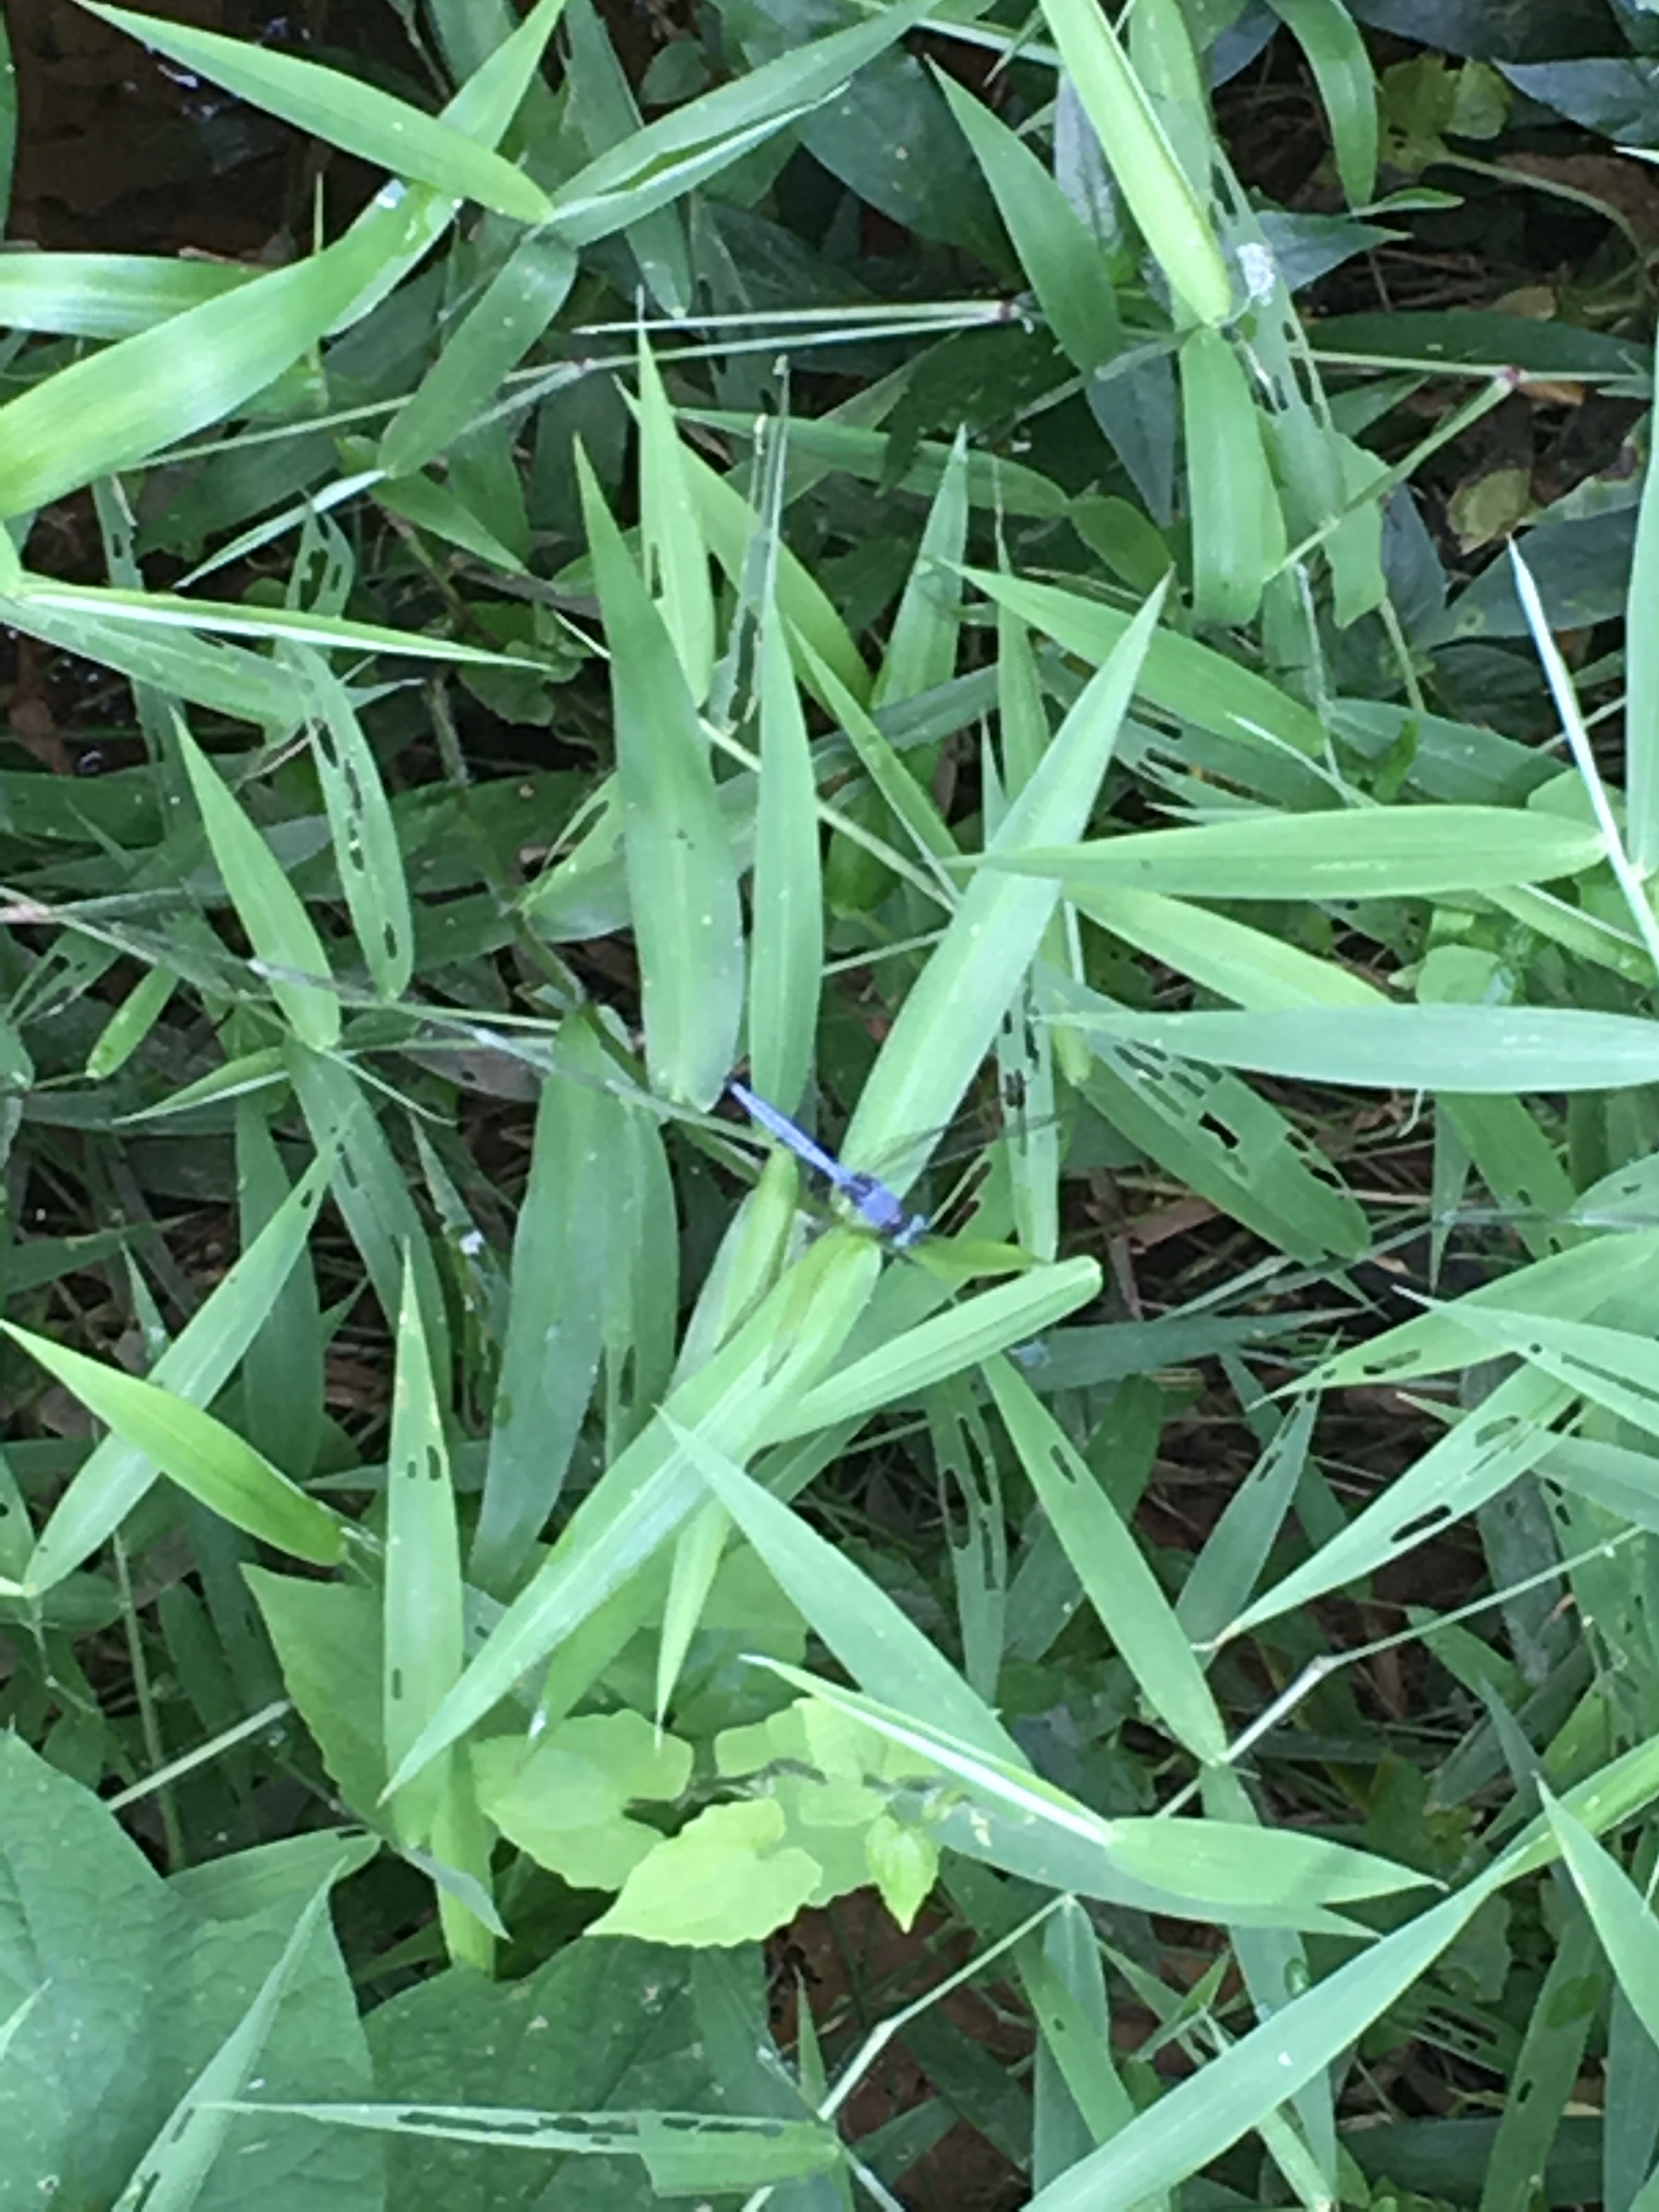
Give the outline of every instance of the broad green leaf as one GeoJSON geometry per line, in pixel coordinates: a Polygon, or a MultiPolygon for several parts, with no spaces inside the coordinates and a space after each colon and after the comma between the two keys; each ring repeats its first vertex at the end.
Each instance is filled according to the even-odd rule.
{"type": "Polygon", "coordinates": [[[731,838],[716,793],[708,745],[672,641],[647,593],[584,456],[578,454],[581,496],[611,656],[617,753],[630,906],[641,977],[646,1050],[652,1088],[667,1098],[705,1108],[720,1095],[733,1063],[742,1012],[743,951],[736,871],[731,838]]]}
{"type": "Polygon", "coordinates": [[[253,41],[236,40],[90,0],[77,0],[77,4],[234,95],[377,167],[428,185],[457,201],[469,199],[526,222],[541,222],[550,211],[545,194],[523,172],[465,133],[361,80],[253,41]]]}
{"type": "Polygon", "coordinates": [[[659,1730],[641,1714],[624,1709],[566,1719],[531,1741],[519,1735],[489,1738],[472,1746],[470,1762],[483,1811],[513,1844],[575,1887],[616,1891],[662,1840],[660,1831],[626,1814],[629,1803],[672,1800],[683,1795],[691,1778],[691,1747],[659,1730]]]}
{"type": "Polygon", "coordinates": [[[965,1823],[934,1810],[932,1824],[941,1839],[962,1849],[962,1835],[981,1829],[977,1855],[1000,1858],[995,1823],[1006,1820],[1012,1834],[1050,1832],[1085,1848],[1073,1857],[1073,1869],[1094,1869],[1062,1886],[1159,1911],[1178,1910],[1206,1920],[1237,1919],[1240,1925],[1341,1928],[1330,1906],[1419,1886],[1425,1878],[1412,1869],[1312,1837],[1273,1832],[1213,1820],[1105,1818],[1018,1760],[1011,1762],[933,1723],[775,1660],[759,1662],[777,1677],[939,1766],[966,1788],[970,1802],[965,1823]]]}
{"type": "Polygon", "coordinates": [[[132,1376],[9,1323],[0,1324],[15,1342],[30,1353],[129,1447],[233,1525],[298,1557],[322,1565],[337,1564],[343,1552],[343,1528],[333,1514],[293,1484],[241,1437],[198,1407],[148,1380],[132,1376]]]}

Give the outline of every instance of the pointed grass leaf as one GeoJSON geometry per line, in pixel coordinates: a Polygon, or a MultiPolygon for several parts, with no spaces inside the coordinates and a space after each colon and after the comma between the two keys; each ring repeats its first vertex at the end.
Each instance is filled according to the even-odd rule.
{"type": "Polygon", "coordinates": [[[1315,1555],[1267,1590],[1228,1626],[1232,1638],[1397,1562],[1498,1495],[1535,1466],[1559,1442],[1552,1426],[1578,1400],[1577,1392],[1531,1369],[1510,1376],[1392,1482],[1387,1490],[1324,1542],[1315,1555]]]}
{"type": "Polygon", "coordinates": [[[713,675],[715,653],[715,611],[708,554],[683,458],[684,450],[660,373],[642,332],[637,349],[641,533],[648,586],[676,652],[694,702],[706,701],[713,675]]]}
{"type": "Polygon", "coordinates": [[[884,655],[872,697],[872,709],[911,698],[949,683],[955,671],[961,619],[955,574],[964,556],[968,520],[966,426],[959,427],[951,446],[949,463],[931,504],[917,552],[894,615],[884,655]]]}
{"type": "MultiPolygon", "coordinates": [[[[293,266],[266,274],[59,371],[0,409],[0,517],[28,512],[113,471],[137,465],[160,449],[234,414],[327,335],[368,314],[442,234],[456,204],[429,186],[386,186],[338,241],[293,266]]],[[[535,70],[563,0],[541,0],[467,81],[445,110],[444,124],[472,141],[494,141],[506,130],[535,70]]]]}
{"type": "Polygon", "coordinates": [[[1077,96],[1146,242],[1188,319],[1217,326],[1229,320],[1234,311],[1233,287],[1207,214],[1199,200],[1104,13],[1090,0],[1042,0],[1042,12],[1077,96]]]}
{"type": "Polygon", "coordinates": [[[495,398],[502,381],[537,343],[568,296],[576,272],[576,255],[568,242],[544,231],[523,238],[452,335],[418,386],[395,415],[382,436],[378,458],[389,477],[415,474],[461,436],[495,398]]]}
{"type": "Polygon", "coordinates": [[[753,1085],[760,1095],[792,1110],[807,1085],[817,1032],[823,951],[823,881],[815,777],[810,741],[790,658],[786,625],[773,577],[769,577],[761,613],[758,678],[760,733],[747,1035],[753,1085]]]}
{"type": "Polygon", "coordinates": [[[1006,1360],[997,1357],[982,1367],[1006,1429],[1047,1520],[1107,1633],[1158,1719],[1195,1759],[1213,1764],[1226,1754],[1226,1729],[1185,1632],[1100,1480],[1024,1379],[1006,1360]]]}
{"type": "Polygon", "coordinates": [[[1191,526],[1194,617],[1200,623],[1237,627],[1253,620],[1260,608],[1263,587],[1285,559],[1287,542],[1279,493],[1267,464],[1259,414],[1242,362],[1231,340],[1219,331],[1200,325],[1184,339],[1179,358],[1191,526]]]}
{"type": "Polygon", "coordinates": [[[242,924],[255,957],[269,975],[272,997],[300,1040],[319,1049],[331,1048],[340,1035],[340,1003],[327,987],[332,978],[326,952],[305,907],[267,843],[238,805],[220,775],[175,712],[173,729],[220,878],[242,924]]]}
{"type": "Polygon", "coordinates": [[[1103,2204],[1133,2205],[1158,2198],[1200,2171],[1254,2129],[1265,2127],[1301,2086],[1338,2059],[1355,2036],[1422,1977],[1462,1930],[1487,1893],[1487,1885],[1474,1882],[1360,1952],[1330,1975],[1284,2004],[1229,2049],[1164,2094],[1104,2145],[1030,2198],[1029,2212],[1094,2212],[1103,2204]]]}
{"type": "Polygon", "coordinates": [[[626,1261],[629,1225],[628,1125],[633,1110],[596,1081],[611,1064],[591,1031],[577,1024],[560,1033],[561,1071],[550,1075],[543,1088],[532,1135],[530,1172],[514,1232],[505,1340],[494,1407],[483,1492],[471,1558],[471,1574],[483,1588],[504,1593],[519,1587],[537,1539],[556,1504],[596,1381],[603,1347],[607,1286],[626,1261]]]}
{"type": "Polygon", "coordinates": [[[1476,1328],[1464,1328],[1462,1317],[1468,1309],[1487,1304],[1504,1307],[1513,1317],[1533,1316],[1592,1322],[1601,1306],[1626,1297],[1659,1271],[1659,1230],[1590,1241],[1537,1261],[1432,1308],[1318,1364],[1301,1379],[1300,1387],[1315,1393],[1362,1384],[1402,1383],[1479,1361],[1489,1343],[1476,1328]]]}
{"type": "Polygon", "coordinates": [[[469,199],[524,222],[542,222],[550,211],[547,196],[523,172],[470,136],[361,80],[252,41],[238,40],[89,0],[76,3],[238,99],[390,173],[421,182],[458,201],[469,199]]]}
{"type": "Polygon", "coordinates": [[[333,840],[336,866],[363,957],[381,998],[395,1001],[408,988],[414,963],[414,925],[398,832],[377,762],[345,688],[319,653],[302,644],[286,648],[311,711],[310,738],[333,840]]]}
{"type": "Polygon", "coordinates": [[[1650,617],[1659,600],[1659,470],[1649,469],[1644,479],[1629,578],[1626,638],[1625,787],[1627,841],[1632,866],[1649,879],[1659,865],[1659,625],[1650,617]]]}
{"type": "Polygon", "coordinates": [[[14,516],[34,510],[112,471],[138,465],[162,448],[235,414],[342,319],[398,250],[412,244],[417,210],[376,209],[393,227],[357,226],[330,246],[287,268],[272,271],[60,369],[0,408],[0,514],[14,516]]]}
{"type": "Polygon", "coordinates": [[[790,123],[831,98],[863,64],[882,53],[925,18],[933,0],[896,0],[877,15],[799,47],[662,115],[590,163],[553,193],[557,232],[579,246],[612,234],[714,175],[790,123]]]}
{"type": "Polygon", "coordinates": [[[1018,1279],[954,1305],[902,1332],[781,1408],[768,1440],[780,1441],[862,1418],[895,1401],[914,1399],[939,1382],[1028,1340],[1098,1295],[1101,1278],[1097,1262],[1088,1257],[1036,1268],[1018,1279]]]}
{"type": "Polygon", "coordinates": [[[1600,1937],[1603,1952],[1626,2000],[1652,2039],[1659,2043],[1659,1928],[1649,1901],[1605,1846],[1540,1782],[1546,1815],[1566,1869],[1600,1937]]]}
{"type": "MultiPolygon", "coordinates": [[[[444,1426],[412,1273],[406,1271],[397,1328],[397,1361],[386,1470],[387,1504],[383,1626],[383,1753],[386,1772],[393,1771],[461,1673],[463,1660],[463,1589],[456,1510],[444,1426]]],[[[392,1802],[392,1818],[405,1843],[420,1843],[430,1836],[444,1789],[455,1779],[439,1761],[392,1802]]]]}
{"type": "Polygon", "coordinates": [[[707,1109],[720,1095],[733,1063],[741,1018],[744,957],[736,869],[731,836],[717,796],[708,748],[673,644],[645,587],[584,455],[576,457],[582,501],[611,657],[617,766],[630,905],[641,976],[646,1048],[652,1089],[670,1099],[707,1109]]]}
{"type": "Polygon", "coordinates": [[[1018,1747],[982,1700],[884,1591],[856,1565],[702,1437],[671,1423],[678,1443],[708,1487],[828,1649],[868,1693],[899,1712],[923,1718],[963,1743],[1014,1768],[1027,1763],[1018,1747]]]}
{"type": "MultiPolygon", "coordinates": [[[[1435,896],[1578,874],[1597,866],[1604,857],[1601,836],[1594,826],[1532,811],[1474,806],[1399,806],[1292,815],[1258,814],[1196,825],[1126,834],[1056,851],[1030,849],[1004,857],[988,853],[984,865],[1060,880],[1071,896],[1121,887],[1172,897],[1260,900],[1435,896]]],[[[1389,1002],[1373,992],[1372,1002],[1382,1008],[1389,1002]]]]}
{"type": "Polygon", "coordinates": [[[1337,1009],[1389,1003],[1376,988],[1333,959],[1321,958],[1273,933],[1226,915],[1161,892],[1122,887],[1083,889],[1072,878],[1066,892],[1078,908],[1105,931],[1221,997],[1242,1006],[1267,1009],[1308,1004],[1337,1009]]]}
{"type": "Polygon", "coordinates": [[[320,1565],[337,1565],[344,1550],[342,1526],[334,1515],[292,1483],[240,1437],[199,1407],[149,1381],[135,1377],[7,1322],[0,1324],[13,1340],[33,1356],[134,1452],[143,1455],[180,1486],[234,1526],[301,1559],[320,1565]]]}
{"type": "MultiPolygon", "coordinates": [[[[873,678],[837,607],[800,556],[785,542],[778,542],[773,589],[791,641],[804,641],[858,700],[867,701],[873,678]]],[[[728,582],[739,586],[759,521],[753,507],[740,489],[694,450],[684,447],[681,463],[695,495],[703,538],[728,582]]],[[[801,665],[797,674],[810,687],[813,680],[810,665],[801,665]]]]}
{"type": "Polygon", "coordinates": [[[1633,1017],[1568,1007],[1420,1005],[1348,1008],[1337,1023],[1324,1006],[1144,1015],[1127,1011],[1068,1010],[1064,1018],[1085,1033],[1122,1042],[1143,1042],[1187,1059],[1301,1080],[1379,1089],[1488,1094],[1617,1090],[1659,1081],[1659,1024],[1633,1017]]]}
{"type": "Polygon", "coordinates": [[[1379,145],[1377,86],[1362,36],[1343,0],[1270,0],[1270,5],[1302,48],[1318,88],[1330,131],[1338,176],[1351,209],[1366,206],[1375,196],[1379,145]]]}
{"type": "MultiPolygon", "coordinates": [[[[1137,685],[1138,695],[1181,721],[1255,747],[1279,744],[1314,760],[1322,759],[1327,742],[1322,724],[1312,710],[1255,672],[1198,641],[1161,629],[1148,646],[1137,685]]],[[[1104,662],[1127,631],[1132,618],[1118,609],[1063,587],[969,566],[963,574],[989,599],[1097,666],[1104,662]]]]}
{"type": "MultiPolygon", "coordinates": [[[[512,1688],[644,1570],[666,1540],[706,1500],[707,1490],[659,1413],[584,1497],[548,1559],[501,1618],[392,1781],[393,1790],[483,1717],[512,1688]]],[[[868,1238],[833,1231],[817,1243],[706,1364],[675,1384],[661,1411],[739,1460],[749,1456],[784,1406],[798,1400],[834,1358],[869,1299],[880,1270],[880,1252],[868,1238]]]]}
{"type": "Polygon", "coordinates": [[[986,179],[1036,301],[1056,340],[1077,368],[1086,375],[1118,354],[1124,342],[1117,302],[1101,245],[1082,222],[1058,183],[1030,148],[980,99],[936,66],[933,75],[986,179]]]}
{"type": "MultiPolygon", "coordinates": [[[[848,1164],[880,1158],[884,1179],[902,1196],[916,1177],[932,1146],[916,1133],[947,1124],[993,1046],[1006,1010],[1019,990],[1059,901],[1046,886],[1031,896],[1007,894],[1006,886],[1020,879],[980,870],[901,1008],[861,1095],[843,1150],[848,1164]]],[[[1162,586],[1150,597],[1075,703],[1036,769],[1011,803],[987,850],[1000,857],[1081,831],[1093,807],[1158,620],[1164,596],[1162,586]]]]}
{"type": "Polygon", "coordinates": [[[258,278],[254,268],[155,255],[14,251],[0,258],[0,327],[108,341],[136,334],[258,278]]]}
{"type": "MultiPolygon", "coordinates": [[[[324,1193],[331,1162],[325,1156],[313,1162],[253,1242],[243,1252],[154,1365],[150,1380],[176,1400],[204,1406],[218,1394],[258,1333],[307,1242],[324,1193]]],[[[27,1579],[31,1590],[49,1590],[91,1555],[141,1499],[155,1478],[157,1466],[150,1455],[113,1435],[94,1449],[58,1500],[29,1562],[27,1579]]]]}

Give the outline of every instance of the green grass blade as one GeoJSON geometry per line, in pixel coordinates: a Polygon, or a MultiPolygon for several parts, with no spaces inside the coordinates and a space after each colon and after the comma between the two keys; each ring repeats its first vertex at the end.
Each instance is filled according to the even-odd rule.
{"type": "Polygon", "coordinates": [[[376,760],[345,688],[319,653],[302,645],[287,649],[310,711],[309,733],[334,843],[336,864],[356,934],[377,991],[388,1001],[400,998],[410,984],[414,963],[414,924],[398,831],[376,760]]]}
{"type": "Polygon", "coordinates": [[[896,0],[872,17],[803,46],[676,108],[592,161],[553,195],[558,233],[576,245],[588,244],[622,229],[720,171],[802,113],[831,98],[866,62],[872,60],[925,18],[933,0],[896,0]]]}
{"type": "Polygon", "coordinates": [[[581,496],[611,655],[618,778],[622,796],[629,890],[641,976],[647,1055],[652,1088],[667,1098],[705,1109],[720,1096],[733,1063],[741,1018],[744,960],[737,879],[731,839],[716,793],[708,746],[676,653],[585,459],[578,454],[581,496]]]}
{"type": "Polygon", "coordinates": [[[304,906],[275,856],[179,716],[174,714],[174,734],[219,876],[245,929],[255,957],[269,974],[271,995],[299,1039],[319,1050],[332,1048],[340,1036],[340,1002],[325,986],[332,981],[327,954],[304,906]],[[319,979],[316,985],[307,985],[305,976],[319,979]]]}
{"type": "Polygon", "coordinates": [[[1252,621],[1259,610],[1263,587],[1285,559],[1287,542],[1278,490],[1267,461],[1259,416],[1244,370],[1232,342],[1218,330],[1200,326],[1187,335],[1179,356],[1191,524],[1194,617],[1198,622],[1234,627],[1252,621]]]}
{"type": "Polygon", "coordinates": [[[1352,1008],[1335,1024],[1324,1008],[1143,1015],[1119,1011],[1068,1011],[1065,1018],[1085,1032],[1118,1041],[1143,1041],[1182,1057],[1303,1080],[1374,1088],[1492,1094],[1618,1089],[1659,1081],[1659,1025],[1634,1017],[1565,1008],[1421,1005],[1352,1008]]]}
{"type": "Polygon", "coordinates": [[[980,100],[936,66],[933,73],[992,191],[1017,255],[1049,328],[1076,368],[1085,374],[1111,360],[1124,343],[1117,301],[1099,244],[1085,228],[1055,179],[1021,139],[980,100]]]}
{"type": "Polygon", "coordinates": [[[111,341],[135,335],[258,279],[257,269],[154,256],[82,252],[13,252],[0,258],[0,325],[11,329],[111,341]]]}
{"type": "MultiPolygon", "coordinates": [[[[393,1772],[460,1674],[463,1662],[463,1593],[458,1524],[444,1426],[412,1273],[406,1273],[397,1328],[397,1368],[386,1470],[387,1514],[384,1591],[382,1741],[386,1771],[393,1772]]],[[[392,1800],[390,1814],[404,1842],[417,1844],[430,1837],[450,1776],[442,1764],[434,1764],[392,1800]]]]}
{"type": "MultiPolygon", "coordinates": [[[[584,1498],[549,1559],[504,1614],[392,1780],[394,1790],[485,1716],[534,1667],[635,1578],[707,1497],[705,1487],[659,1417],[653,1419],[584,1498]]],[[[708,1364],[675,1386],[662,1410],[741,1462],[754,1449],[765,1429],[833,1358],[869,1297],[880,1268],[880,1254],[866,1238],[833,1233],[823,1238],[708,1364]]]]}
{"type": "Polygon", "coordinates": [[[987,854],[985,865],[1060,880],[1070,896],[1121,887],[1175,897],[1227,899],[1431,897],[1579,874],[1601,863],[1604,842],[1595,827],[1545,814],[1492,807],[1397,807],[1287,816],[1261,814],[1203,824],[1124,835],[1054,853],[1032,848],[1003,857],[987,854]]]}
{"type": "Polygon", "coordinates": [[[102,0],[76,0],[87,10],[252,106],[392,174],[423,183],[456,200],[471,200],[524,222],[545,221],[550,209],[546,196],[523,172],[465,133],[362,81],[269,47],[104,4],[102,0]]]}
{"type": "Polygon", "coordinates": [[[1217,2059],[1162,2096],[1110,2142],[1031,2199],[1029,2212],[1096,2212],[1103,2203],[1139,2204],[1196,2173],[1251,2130],[1267,2124],[1286,2100],[1347,2048],[1356,2035],[1423,1975],[1463,1929],[1486,1893],[1485,1885],[1471,1884],[1468,1889],[1409,1920],[1274,2013],[1217,2059]]]}
{"type": "Polygon", "coordinates": [[[761,1095],[792,1112],[805,1090],[816,1042],[823,951],[823,878],[815,780],[809,737],[797,690],[775,576],[768,575],[761,614],[758,647],[760,762],[752,895],[752,938],[747,1034],[753,1085],[761,1095]]]}
{"type": "Polygon", "coordinates": [[[1361,34],[1341,0],[1271,0],[1271,5],[1301,46],[1318,88],[1330,129],[1338,175],[1350,207],[1360,208],[1370,202],[1376,189],[1379,138],[1376,84],[1361,34]]]}
{"type": "MultiPolygon", "coordinates": [[[[902,1194],[915,1180],[931,1146],[920,1133],[947,1124],[992,1047],[1005,1013],[1019,988],[1058,902],[1048,889],[1009,894],[1005,887],[1019,879],[979,872],[900,1011],[860,1098],[843,1151],[850,1164],[880,1159],[884,1180],[902,1194]]],[[[1012,802],[989,850],[1004,855],[1083,829],[1095,802],[1158,622],[1163,598],[1161,588],[1146,603],[1071,711],[1040,766],[1012,802]]]]}
{"type": "Polygon", "coordinates": [[[866,1417],[897,1400],[917,1397],[927,1389],[1031,1337],[1099,1294],[1099,1266],[1092,1259],[1079,1258],[1032,1271],[940,1312],[898,1334],[837,1372],[782,1411],[780,1425],[768,1431],[768,1441],[777,1442],[866,1417]]]}
{"type": "Polygon", "coordinates": [[[536,1119],[529,1176],[515,1231],[505,1345],[494,1409],[483,1493],[470,1563],[471,1577],[483,1588],[504,1593],[520,1586],[533,1545],[558,1498],[599,1369],[608,1277],[623,1256],[614,1245],[622,1224],[614,1222],[629,1108],[582,1075],[600,1073],[604,1054],[580,1030],[560,1044],[572,1078],[552,1074],[544,1086],[536,1119]]]}
{"type": "Polygon", "coordinates": [[[1189,319],[1218,325],[1230,319],[1235,306],[1231,282],[1209,221],[1106,16],[1091,0],[1043,0],[1042,13],[1118,186],[1151,251],[1189,319]]]}
{"type": "Polygon", "coordinates": [[[295,1556],[319,1565],[337,1565],[343,1550],[343,1526],[332,1513],[292,1483],[234,1431],[197,1406],[148,1380],[131,1376],[9,1323],[0,1323],[9,1337],[30,1353],[125,1443],[231,1524],[295,1556]]]}
{"type": "Polygon", "coordinates": [[[659,371],[642,334],[638,345],[641,535],[646,573],[653,599],[675,649],[694,703],[706,702],[713,677],[716,644],[716,621],[708,557],[683,459],[684,450],[659,371]]]}
{"type": "Polygon", "coordinates": [[[986,1363],[983,1370],[1011,1441],[1047,1518],[1109,1638],[1133,1674],[1148,1704],[1177,1741],[1200,1763],[1214,1763],[1225,1756],[1227,1731],[1191,1646],[1160,1586],[1096,1474],[1015,1368],[1000,1357],[986,1363]]]}
{"type": "Polygon", "coordinates": [[[670,1421],[676,1439],[709,1488],[835,1657],[869,1693],[899,1711],[921,1718],[993,1759],[1018,1768],[1028,1762],[984,1702],[886,1593],[865,1571],[707,1441],[670,1421]]]}
{"type": "MultiPolygon", "coordinates": [[[[245,1250],[153,1367],[151,1380],[176,1399],[205,1406],[219,1393],[258,1333],[309,1237],[332,1163],[322,1158],[313,1164],[256,1239],[245,1250]]],[[[112,1436],[94,1449],[59,1498],[28,1564],[27,1580],[32,1590],[47,1591],[97,1550],[147,1491],[157,1473],[148,1455],[112,1436]]]]}
{"type": "Polygon", "coordinates": [[[539,231],[521,240],[447,342],[419,386],[389,423],[380,445],[379,461],[391,477],[413,475],[457,440],[494,399],[503,380],[539,339],[568,295],[577,268],[576,254],[564,240],[539,231]]]}
{"type": "Polygon", "coordinates": [[[1382,1495],[1322,1546],[1316,1556],[1276,1583],[1231,1625],[1230,1634],[1237,1635],[1389,1565],[1499,1494],[1537,1463],[1556,1443],[1550,1426],[1577,1401],[1577,1392],[1528,1370],[1510,1377],[1394,1481],[1382,1495]]]}
{"type": "Polygon", "coordinates": [[[1659,866],[1659,626],[1651,618],[1651,611],[1659,602],[1659,471],[1650,470],[1643,484],[1630,576],[1625,636],[1625,785],[1627,842],[1632,865],[1646,878],[1659,866]]]}
{"type": "MultiPolygon", "coordinates": [[[[1140,696],[1182,721],[1257,748],[1267,738],[1315,760],[1323,759],[1326,740],[1318,716],[1258,674],[1199,642],[1162,629],[1149,646],[1138,686],[1140,696]]],[[[1096,665],[1103,663],[1129,628],[1130,617],[1079,592],[971,567],[963,573],[987,597],[1096,665]]]]}

